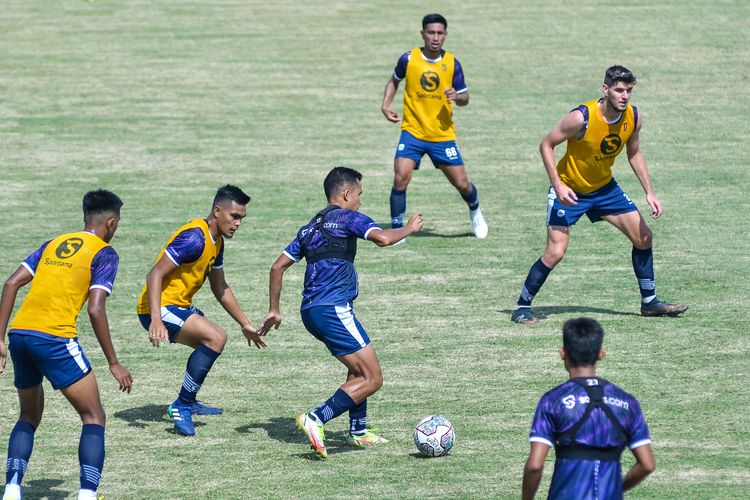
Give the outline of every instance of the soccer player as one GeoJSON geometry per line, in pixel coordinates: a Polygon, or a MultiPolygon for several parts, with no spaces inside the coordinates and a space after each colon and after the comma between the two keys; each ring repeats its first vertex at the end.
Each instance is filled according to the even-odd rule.
{"type": "Polygon", "coordinates": [[[307,436],[313,449],[320,459],[327,458],[324,431],[324,424],[349,410],[350,428],[346,443],[352,446],[366,446],[388,442],[366,427],[367,398],[380,388],[383,380],[378,358],[367,334],[354,313],[353,302],[358,294],[358,279],[354,264],[358,238],[369,240],[382,247],[392,245],[421,229],[423,224],[421,214],[414,213],[403,228],[382,230],[372,219],[358,211],[362,194],[361,173],[349,168],[335,166],[324,179],[324,189],[329,205],[317,214],[297,232],[296,236],[274,263],[270,272],[269,297],[269,309],[260,331],[265,334],[271,326],[278,328],[282,320],[279,304],[284,272],[293,264],[304,257],[307,263],[301,307],[301,316],[306,329],[326,346],[329,350],[348,370],[346,381],[329,399],[312,411],[299,415],[296,420],[298,426],[307,436]]]}
{"type": "Polygon", "coordinates": [[[157,348],[164,341],[182,344],[194,349],[188,360],[183,382],[177,398],[166,410],[174,422],[176,432],[189,437],[196,433],[191,415],[215,415],[223,413],[221,409],[202,405],[195,397],[212,366],[223,350],[227,339],[227,332],[205,317],[202,311],[192,304],[192,298],[208,277],[213,294],[221,305],[239,325],[249,344],[264,348],[266,344],[241,309],[233,292],[226,282],[223,268],[224,238],[231,239],[246,215],[246,206],[251,199],[239,187],[227,185],[217,190],[209,217],[191,220],[173,233],[160,253],[148,275],[137,306],[137,312],[141,323],[148,332],[151,343],[157,348]]]}
{"type": "Polygon", "coordinates": [[[427,154],[435,167],[439,168],[461,195],[468,206],[474,234],[478,238],[485,238],[489,230],[479,206],[479,200],[476,186],[468,179],[461,154],[456,143],[456,135],[452,115],[452,105],[463,106],[469,104],[469,93],[461,65],[453,54],[441,49],[447,37],[447,20],[441,14],[429,14],[423,17],[421,35],[425,46],[410,50],[399,58],[392,76],[386,84],[381,109],[387,120],[397,124],[402,118],[391,107],[400,82],[405,79],[402,130],[394,161],[394,181],[390,197],[392,228],[402,228],[406,205],[406,191],[414,170],[419,168],[422,157],[427,154]]]}
{"type": "Polygon", "coordinates": [[[130,392],[132,385],[131,373],[119,363],[112,343],[105,306],[106,299],[112,290],[118,268],[119,257],[109,243],[117,230],[122,202],[115,194],[102,189],[86,193],[83,199],[84,230],[61,235],[46,242],[27,257],[5,282],[0,301],[0,374],[4,371],[7,359],[5,334],[19,289],[30,282],[31,286],[8,331],[9,348],[14,368],[14,384],[17,389],[20,406],[20,416],[10,435],[6,471],[6,483],[3,500],[21,499],[21,485],[33,448],[35,431],[41,422],[44,406],[43,376],[47,378],[55,390],[60,390],[79,414],[83,424],[79,444],[80,481],[79,500],[96,498],[105,456],[105,413],[101,403],[97,382],[90,364],[77,340],[76,319],[85,302],[92,327],[120,390],[130,392]]]}
{"type": "Polygon", "coordinates": [[[512,315],[512,321],[523,324],[535,324],[539,320],[531,313],[531,304],[551,271],[562,259],[568,247],[571,228],[585,213],[591,222],[605,220],[625,234],[632,243],[632,263],[641,293],[641,315],[646,316],[676,316],[688,310],[688,305],[667,303],[657,298],[653,265],[652,233],[630,197],[621,189],[612,175],[611,168],[617,156],[625,147],[630,165],[645,192],[652,218],[657,219],[662,216],[662,206],[652,187],[645,157],[640,148],[639,134],[643,123],[643,117],[635,106],[629,103],[636,80],[635,76],[623,66],[612,66],[605,71],[603,96],[580,105],[567,114],[544,138],[540,145],[540,153],[551,184],[548,194],[547,225],[547,241],[544,253],[531,267],[512,315]],[[567,140],[567,152],[555,166],[554,148],[567,140]]]}
{"type": "Polygon", "coordinates": [[[533,499],[541,481],[545,460],[550,448],[555,447],[555,465],[548,498],[553,499],[623,499],[623,492],[632,489],[655,469],[648,427],[638,401],[633,396],[596,375],[596,362],[604,358],[603,339],[604,332],[600,324],[589,317],[568,320],[563,327],[563,347],[559,350],[570,379],[544,394],[537,407],[530,431],[530,453],[524,469],[522,488],[522,498],[533,499]],[[631,450],[636,460],[623,479],[620,460],[622,452],[626,446],[631,450]]]}

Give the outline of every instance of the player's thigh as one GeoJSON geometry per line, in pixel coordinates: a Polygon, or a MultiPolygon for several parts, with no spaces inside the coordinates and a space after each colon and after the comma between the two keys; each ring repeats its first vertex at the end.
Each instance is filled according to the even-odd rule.
{"type": "Polygon", "coordinates": [[[205,317],[198,314],[191,314],[184,322],[179,332],[174,338],[174,342],[189,346],[195,348],[202,344],[218,352],[222,351],[226,342],[227,336],[226,332],[220,327],[205,317]]]}
{"type": "Polygon", "coordinates": [[[615,215],[602,215],[601,218],[613,225],[624,234],[626,235],[636,248],[643,249],[651,248],[652,243],[652,233],[645,221],[639,212],[637,210],[629,212],[615,215]]]}
{"type": "Polygon", "coordinates": [[[544,253],[542,260],[545,265],[551,268],[558,264],[564,256],[568,248],[570,237],[570,228],[565,226],[547,226],[547,240],[544,253]]]}
{"type": "Polygon", "coordinates": [[[98,386],[94,372],[89,372],[86,376],[69,386],[60,390],[79,414],[84,424],[92,424],[105,425],[105,416],[103,408],[101,404],[98,386]]]}
{"type": "Polygon", "coordinates": [[[411,180],[414,171],[418,165],[412,158],[402,157],[398,157],[394,159],[394,187],[399,190],[405,190],[411,180]]]}

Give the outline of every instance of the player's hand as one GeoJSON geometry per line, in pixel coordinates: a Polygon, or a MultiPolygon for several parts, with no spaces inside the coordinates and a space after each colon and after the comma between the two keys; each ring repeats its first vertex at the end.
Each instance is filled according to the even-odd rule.
{"type": "Polygon", "coordinates": [[[148,332],[150,341],[154,347],[159,347],[161,341],[168,342],[169,338],[168,336],[168,332],[162,321],[160,320],[152,320],[148,332]]]}
{"type": "Polygon", "coordinates": [[[4,371],[6,366],[7,358],[7,349],[4,341],[0,340],[0,373],[1,375],[4,371]]]}
{"type": "Polygon", "coordinates": [[[387,120],[393,123],[398,123],[401,119],[401,118],[398,113],[392,110],[391,108],[387,107],[386,107],[381,108],[381,109],[387,120]]]}
{"type": "Polygon", "coordinates": [[[578,200],[575,192],[567,186],[563,184],[559,186],[554,188],[556,194],[559,201],[564,205],[568,206],[576,204],[578,200]]]}
{"type": "Polygon", "coordinates": [[[117,381],[119,385],[119,391],[130,393],[131,391],[133,381],[132,376],[127,368],[123,366],[118,362],[116,362],[109,367],[112,374],[117,381]]]}
{"type": "Polygon", "coordinates": [[[267,347],[266,343],[257,329],[249,325],[248,325],[241,328],[243,334],[246,338],[249,346],[255,345],[259,349],[267,347]]]}
{"type": "Polygon", "coordinates": [[[451,87],[444,90],[444,94],[446,95],[448,101],[451,102],[455,102],[457,94],[455,88],[451,87]]]}
{"type": "Polygon", "coordinates": [[[410,234],[418,233],[423,227],[423,220],[421,212],[414,212],[410,217],[407,222],[407,227],[411,230],[410,234]]]}
{"type": "Polygon", "coordinates": [[[654,195],[647,195],[647,202],[651,208],[651,216],[654,220],[660,218],[663,212],[661,203],[659,199],[654,195]]]}
{"type": "Polygon", "coordinates": [[[259,330],[260,335],[265,335],[269,332],[271,328],[278,329],[281,324],[282,320],[280,312],[276,311],[269,311],[262,321],[259,330]]]}

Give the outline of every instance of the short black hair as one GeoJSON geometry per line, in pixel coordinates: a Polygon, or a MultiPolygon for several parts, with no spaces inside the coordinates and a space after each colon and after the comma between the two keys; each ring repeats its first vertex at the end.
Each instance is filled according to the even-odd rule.
{"type": "Polygon", "coordinates": [[[324,189],[326,197],[329,200],[338,193],[343,188],[347,186],[354,185],[362,179],[362,173],[348,167],[338,166],[332,169],[327,175],[324,181],[324,189]]]}
{"type": "Polygon", "coordinates": [[[246,205],[250,202],[251,198],[238,187],[233,185],[227,184],[217,190],[216,194],[213,201],[213,206],[222,205],[229,201],[235,202],[241,205],[246,205]]]}
{"type": "Polygon", "coordinates": [[[432,13],[424,16],[422,20],[422,29],[424,30],[428,24],[435,23],[442,23],[447,31],[448,24],[446,18],[440,14],[436,13],[432,13]]]}
{"type": "Polygon", "coordinates": [[[604,84],[608,86],[611,86],[618,82],[622,82],[628,84],[636,84],[636,78],[631,71],[622,66],[616,65],[610,67],[605,71],[604,84]]]}
{"type": "Polygon", "coordinates": [[[88,222],[93,216],[110,212],[118,216],[120,215],[120,210],[123,204],[122,200],[115,194],[107,190],[101,189],[88,191],[83,197],[82,204],[84,217],[84,221],[88,222]]]}
{"type": "Polygon", "coordinates": [[[573,367],[595,365],[598,359],[598,355],[602,348],[604,333],[602,326],[595,320],[590,318],[582,317],[581,318],[573,319],[566,321],[563,326],[563,345],[569,365],[573,367]]]}

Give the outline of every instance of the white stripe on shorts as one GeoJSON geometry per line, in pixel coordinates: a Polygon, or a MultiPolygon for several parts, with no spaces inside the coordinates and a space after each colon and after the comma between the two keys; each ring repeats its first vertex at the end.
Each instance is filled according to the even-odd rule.
{"type": "Polygon", "coordinates": [[[338,317],[341,321],[343,325],[352,336],[360,345],[362,347],[367,346],[355,323],[351,307],[347,305],[346,307],[334,306],[338,317]]]}
{"type": "Polygon", "coordinates": [[[72,339],[65,345],[69,353],[73,358],[83,373],[88,373],[88,368],[84,362],[81,350],[79,344],[74,340],[76,339],[72,339]]]}
{"type": "Polygon", "coordinates": [[[166,307],[162,307],[160,310],[162,321],[180,327],[182,327],[184,323],[178,316],[169,311],[166,307]]]}

